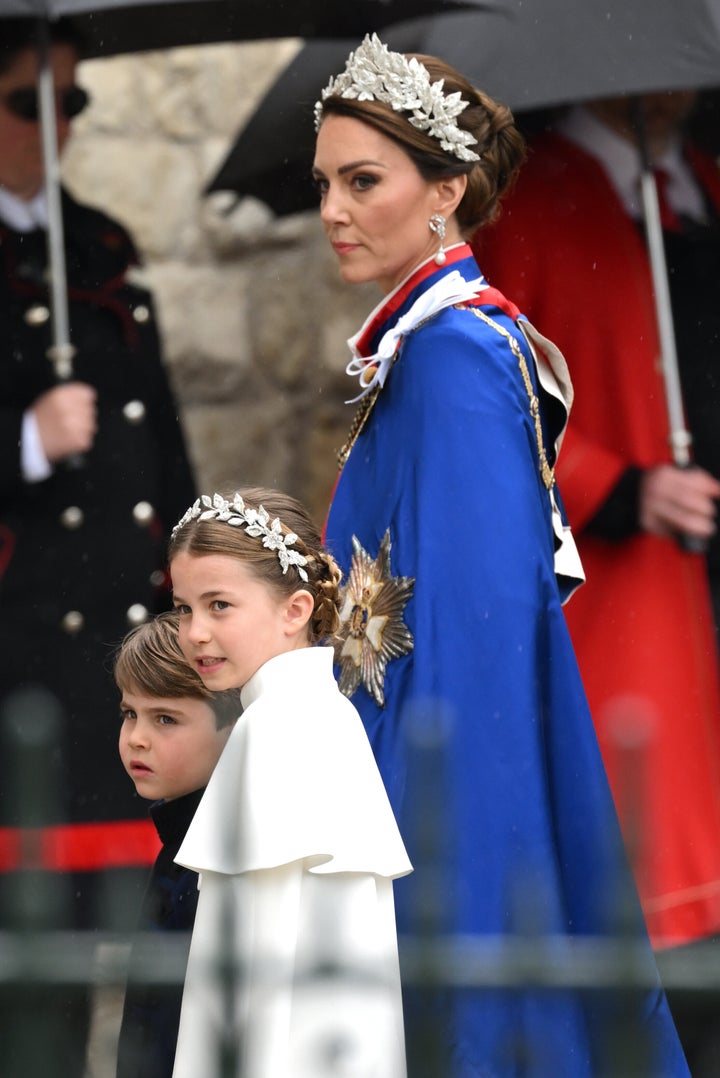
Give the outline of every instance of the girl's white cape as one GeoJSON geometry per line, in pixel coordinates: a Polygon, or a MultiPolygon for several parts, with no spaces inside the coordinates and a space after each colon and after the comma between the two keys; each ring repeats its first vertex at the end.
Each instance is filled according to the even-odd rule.
{"type": "Polygon", "coordinates": [[[305,648],[273,658],[258,671],[242,690],[243,711],[230,737],[176,859],[201,874],[200,894],[188,965],[173,1078],[215,1078],[221,1074],[221,1043],[228,1045],[235,1061],[232,1073],[247,1078],[321,1078],[325,1075],[401,1078],[406,1074],[392,880],[412,871],[363,727],[354,706],[340,694],[332,672],[332,648],[305,648]]]}

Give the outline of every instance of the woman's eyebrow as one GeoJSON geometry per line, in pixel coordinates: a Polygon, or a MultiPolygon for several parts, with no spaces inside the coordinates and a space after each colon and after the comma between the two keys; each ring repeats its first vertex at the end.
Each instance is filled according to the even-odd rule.
{"type": "MultiPolygon", "coordinates": [[[[340,176],[357,168],[367,166],[371,166],[383,169],[387,167],[381,162],[370,159],[361,159],[341,166],[336,170],[340,176]]],[[[323,171],[313,165],[312,174],[317,177],[325,175],[323,171]]]]}
{"type": "Polygon", "coordinates": [[[367,166],[369,165],[375,167],[383,168],[387,167],[380,162],[370,159],[360,159],[360,160],[349,163],[338,168],[338,174],[342,175],[359,167],[367,166]]]}

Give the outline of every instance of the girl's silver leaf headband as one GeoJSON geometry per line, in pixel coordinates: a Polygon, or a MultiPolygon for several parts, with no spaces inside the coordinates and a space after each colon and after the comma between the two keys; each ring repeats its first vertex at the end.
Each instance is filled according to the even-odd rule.
{"type": "Polygon", "coordinates": [[[189,522],[196,519],[200,521],[215,520],[224,522],[234,527],[244,527],[245,532],[252,537],[261,538],[263,546],[276,552],[284,575],[291,565],[295,567],[300,577],[304,582],[308,582],[308,575],[304,568],[307,564],[307,558],[293,548],[299,537],[293,532],[284,533],[278,517],[271,520],[269,514],[262,505],[255,509],[245,505],[244,500],[239,493],[235,493],[231,501],[226,500],[222,495],[215,493],[211,496],[202,494],[188,510],[172,530],[172,539],[189,522]]]}

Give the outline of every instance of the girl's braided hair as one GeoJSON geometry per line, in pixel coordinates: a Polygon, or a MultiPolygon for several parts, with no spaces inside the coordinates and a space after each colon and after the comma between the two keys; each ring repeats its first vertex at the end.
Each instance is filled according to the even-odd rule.
{"type": "Polygon", "coordinates": [[[305,570],[307,581],[301,579],[296,568],[291,564],[284,574],[276,551],[264,546],[261,538],[248,535],[244,527],[233,527],[218,519],[190,519],[175,530],[169,546],[170,561],[182,551],[194,556],[213,554],[237,558],[247,565],[257,579],[265,582],[281,595],[290,595],[299,589],[307,590],[314,599],[314,609],[308,626],[309,642],[313,644],[333,636],[339,625],[339,586],[342,574],[332,555],[323,547],[319,531],[304,506],[290,495],[270,488],[249,487],[223,493],[222,497],[231,502],[235,494],[240,494],[246,506],[258,509],[262,506],[272,518],[278,517],[284,534],[293,533],[297,538],[292,547],[306,558],[305,570]]]}

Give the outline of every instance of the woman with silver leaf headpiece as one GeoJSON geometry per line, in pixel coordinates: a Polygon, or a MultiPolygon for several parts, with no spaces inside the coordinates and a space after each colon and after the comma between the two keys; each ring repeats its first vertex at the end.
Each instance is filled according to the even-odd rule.
{"type": "Polygon", "coordinates": [[[655,1078],[688,1073],[653,960],[561,606],[583,577],[554,480],[554,469],[573,394],[563,358],[482,275],[464,238],[493,218],[523,159],[523,143],[509,113],[436,58],[397,55],[372,36],[350,55],[345,71],[330,82],[316,108],[317,142],[314,171],[321,198],[321,218],[346,282],[377,282],[385,296],[350,343],[359,408],[339,460],[342,469],[327,521],[327,543],[347,575],[340,642],[336,650],[341,685],[362,715],[417,872],[395,886],[400,934],[427,928],[428,909],[436,909],[435,930],[482,940],[528,929],[559,946],[565,936],[609,937],[621,923],[639,949],[646,987],[633,994],[519,989],[436,991],[406,984],[406,1015],[411,1075],[582,1077],[622,1071],[621,1033],[655,1078]],[[422,878],[428,835],[439,834],[432,867],[441,870],[440,902],[431,907],[433,873],[422,878]],[[430,731],[438,747],[423,771],[430,731]]]}

